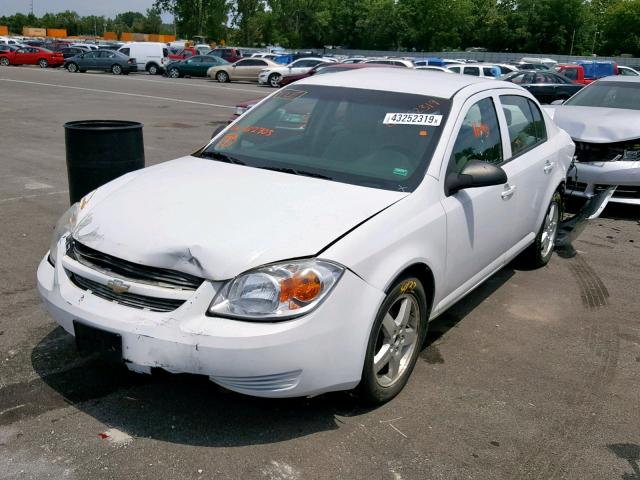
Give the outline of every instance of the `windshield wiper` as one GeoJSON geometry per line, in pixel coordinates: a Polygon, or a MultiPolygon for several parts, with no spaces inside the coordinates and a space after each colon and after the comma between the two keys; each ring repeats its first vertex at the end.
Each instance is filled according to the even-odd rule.
{"type": "Polygon", "coordinates": [[[205,150],[200,153],[201,157],[214,159],[223,162],[240,165],[247,165],[244,162],[234,157],[218,152],[207,151],[205,150]]]}
{"type": "Polygon", "coordinates": [[[264,169],[278,172],[310,177],[315,178],[329,180],[334,180],[334,178],[329,176],[324,175],[306,171],[294,169],[289,167],[257,167],[264,169]]]}

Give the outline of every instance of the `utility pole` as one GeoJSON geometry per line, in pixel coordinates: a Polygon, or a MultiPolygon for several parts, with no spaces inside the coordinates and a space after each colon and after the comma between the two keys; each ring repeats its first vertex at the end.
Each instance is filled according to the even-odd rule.
{"type": "Polygon", "coordinates": [[[30,0],[30,12],[33,17],[34,14],[34,0],[30,0]]]}
{"type": "Polygon", "coordinates": [[[575,29],[574,27],[572,38],[570,50],[570,54],[568,55],[572,56],[573,54],[574,43],[575,37],[575,29]]]}

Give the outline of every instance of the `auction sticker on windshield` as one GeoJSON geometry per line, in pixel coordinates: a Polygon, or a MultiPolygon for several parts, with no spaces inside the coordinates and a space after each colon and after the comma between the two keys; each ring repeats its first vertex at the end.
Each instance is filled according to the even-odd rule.
{"type": "Polygon", "coordinates": [[[415,125],[440,126],[442,115],[426,114],[404,113],[387,113],[384,118],[383,124],[388,125],[392,124],[415,125]]]}

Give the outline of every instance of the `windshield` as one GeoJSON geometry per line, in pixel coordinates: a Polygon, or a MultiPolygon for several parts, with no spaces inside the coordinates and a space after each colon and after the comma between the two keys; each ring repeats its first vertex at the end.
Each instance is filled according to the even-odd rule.
{"type": "Polygon", "coordinates": [[[640,110],[640,82],[599,81],[582,89],[564,104],[567,105],[626,109],[640,110]]]}
{"type": "Polygon", "coordinates": [[[411,191],[420,183],[428,166],[450,108],[450,100],[440,98],[411,94],[327,86],[307,85],[284,88],[264,103],[245,114],[222,136],[199,152],[196,156],[299,175],[307,175],[347,183],[390,190],[411,191]]]}

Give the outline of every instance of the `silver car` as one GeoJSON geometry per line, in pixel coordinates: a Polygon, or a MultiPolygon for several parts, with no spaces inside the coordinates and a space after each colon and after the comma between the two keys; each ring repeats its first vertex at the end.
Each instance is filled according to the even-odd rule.
{"type": "Polygon", "coordinates": [[[581,90],[563,104],[544,107],[559,126],[569,133],[576,145],[576,167],[570,172],[567,193],[577,196],[589,198],[608,189],[609,198],[603,203],[611,202],[640,205],[640,76],[613,76],[604,78],[593,83],[581,90]]]}

